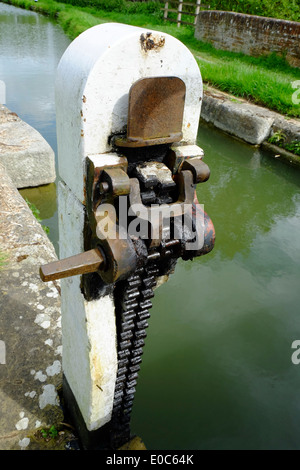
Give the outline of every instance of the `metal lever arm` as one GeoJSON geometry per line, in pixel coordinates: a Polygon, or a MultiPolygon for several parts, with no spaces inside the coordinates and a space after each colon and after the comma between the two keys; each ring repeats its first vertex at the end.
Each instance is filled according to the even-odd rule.
{"type": "Polygon", "coordinates": [[[104,258],[101,252],[97,249],[93,249],[77,255],[61,260],[55,261],[40,267],[40,276],[43,282],[46,282],[60,279],[80,274],[84,274],[94,272],[104,268],[104,258]]]}

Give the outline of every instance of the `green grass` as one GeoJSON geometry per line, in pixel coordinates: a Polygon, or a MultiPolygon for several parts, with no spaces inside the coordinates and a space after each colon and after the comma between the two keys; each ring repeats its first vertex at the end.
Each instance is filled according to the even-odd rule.
{"type": "Polygon", "coordinates": [[[200,68],[204,82],[221,90],[246,99],[291,117],[300,117],[300,105],[293,104],[292,99],[294,90],[291,84],[299,78],[300,71],[281,62],[276,57],[272,65],[272,56],[268,56],[265,60],[265,62],[260,59],[248,61],[246,57],[240,57],[240,55],[227,57],[225,56],[219,57],[215,54],[210,54],[208,59],[206,54],[201,55],[196,53],[195,56],[200,68]]]}
{"type": "MultiPolygon", "coordinates": [[[[4,0],[9,3],[46,14],[56,19],[68,36],[73,39],[87,29],[98,24],[108,22],[117,22],[139,26],[149,29],[162,31],[176,37],[192,51],[200,67],[203,81],[212,86],[237,97],[241,97],[290,117],[300,117],[300,105],[292,103],[292,96],[295,91],[292,87],[293,82],[300,79],[300,70],[289,65],[284,58],[273,53],[268,56],[254,58],[243,54],[217,50],[210,45],[194,39],[194,28],[182,25],[179,29],[175,24],[164,23],[162,14],[157,8],[157,2],[129,2],[125,0],[65,0],[69,3],[58,2],[53,0],[40,0],[36,3],[32,0],[4,0]],[[77,3],[81,6],[74,6],[70,3],[77,3]],[[153,9],[151,13],[148,8],[153,9]]],[[[266,7],[266,12],[276,17],[280,14],[291,19],[294,13],[300,10],[300,0],[279,1],[262,0],[262,2],[255,0],[225,0],[222,4],[223,9],[233,9],[255,14],[261,14],[263,10],[261,4],[266,7]]],[[[212,8],[216,6],[220,8],[221,2],[216,1],[210,3],[212,8]]]]}

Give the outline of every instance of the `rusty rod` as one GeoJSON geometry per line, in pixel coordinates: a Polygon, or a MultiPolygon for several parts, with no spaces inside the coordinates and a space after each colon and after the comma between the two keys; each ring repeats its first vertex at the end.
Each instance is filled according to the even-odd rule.
{"type": "Polygon", "coordinates": [[[76,275],[84,274],[94,272],[102,268],[103,269],[104,262],[104,258],[101,252],[97,249],[93,249],[86,252],[72,256],[62,260],[52,262],[40,267],[40,276],[43,282],[46,282],[60,279],[76,275]]]}

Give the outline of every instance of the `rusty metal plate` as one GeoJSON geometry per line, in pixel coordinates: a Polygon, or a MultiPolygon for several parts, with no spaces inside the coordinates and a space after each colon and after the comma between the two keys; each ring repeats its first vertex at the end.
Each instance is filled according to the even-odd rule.
{"type": "Polygon", "coordinates": [[[159,144],[177,142],[182,139],[182,126],[186,89],[185,84],[179,77],[153,77],[138,80],[131,88],[129,94],[129,105],[128,116],[127,139],[116,139],[116,145],[127,147],[140,147],[159,144]]]}

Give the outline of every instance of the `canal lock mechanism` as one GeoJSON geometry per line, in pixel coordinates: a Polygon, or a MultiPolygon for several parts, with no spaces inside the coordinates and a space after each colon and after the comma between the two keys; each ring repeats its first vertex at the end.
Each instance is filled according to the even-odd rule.
{"type": "Polygon", "coordinates": [[[85,252],[65,259],[47,264],[40,268],[41,279],[45,282],[82,274],[81,287],[86,300],[93,300],[109,293],[114,296],[117,332],[118,364],[111,421],[104,426],[109,438],[109,447],[116,450],[131,439],[130,419],[143,352],[154,290],[159,282],[173,272],[178,259],[189,260],[210,252],[214,247],[215,235],[213,224],[198,202],[195,189],[197,184],[207,181],[210,174],[209,168],[202,160],[202,156],[182,156],[180,142],[182,138],[182,126],[185,97],[185,83],[177,77],[157,77],[138,80],[130,89],[127,134],[110,138],[112,147],[119,158],[117,164],[98,166],[87,157],[85,245],[85,252]]]}

